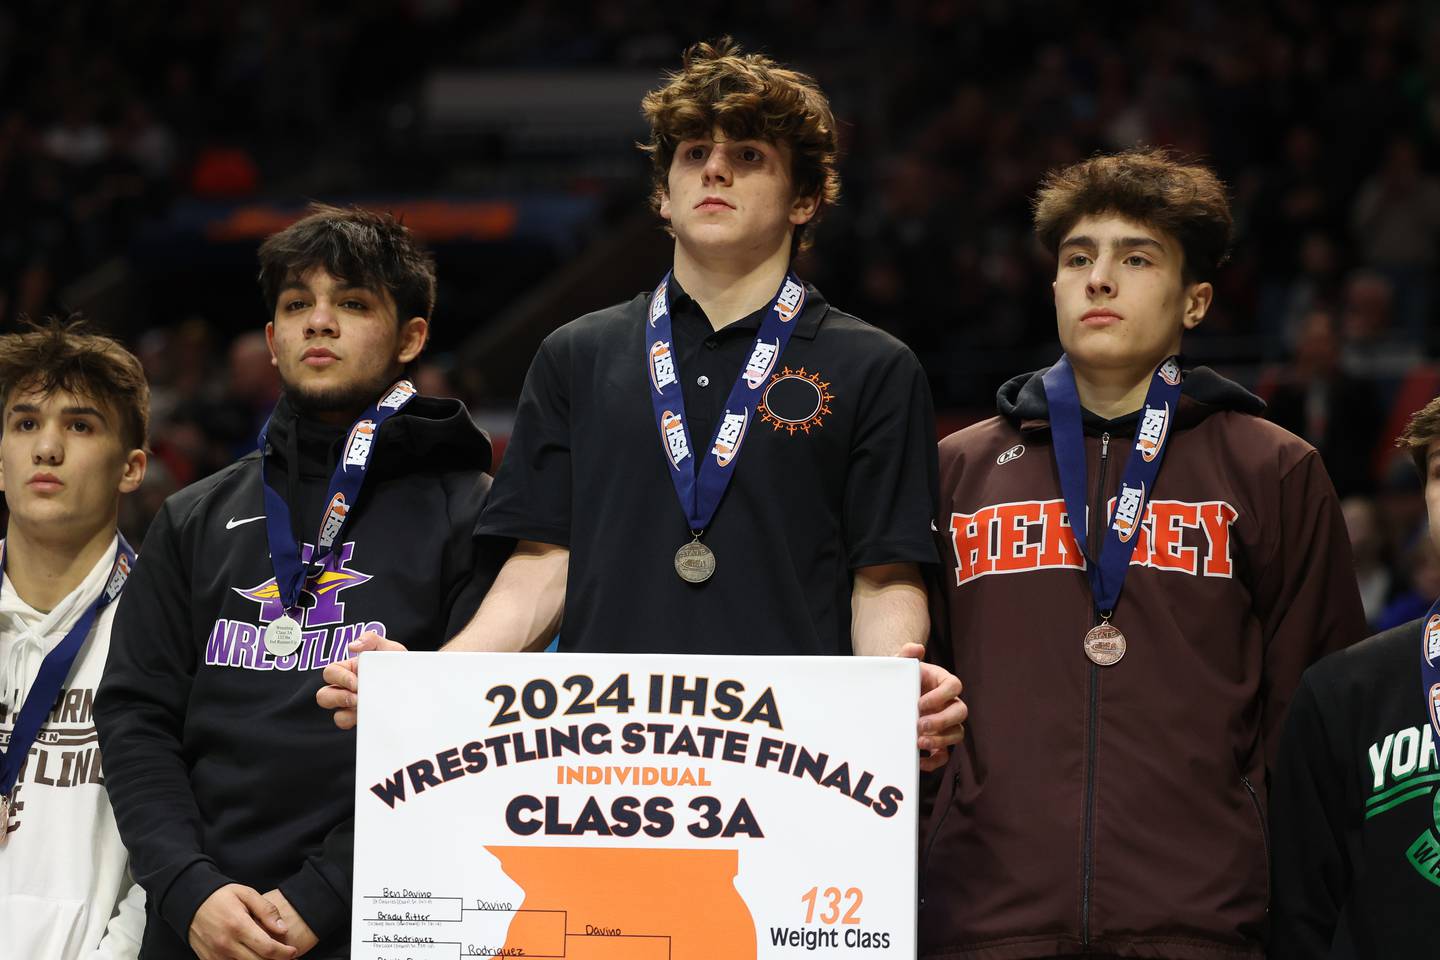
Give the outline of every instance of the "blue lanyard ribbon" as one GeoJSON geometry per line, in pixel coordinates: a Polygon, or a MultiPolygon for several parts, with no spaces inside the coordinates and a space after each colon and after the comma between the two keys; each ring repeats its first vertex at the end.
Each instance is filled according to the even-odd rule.
{"type": "MultiPolygon", "coordinates": [[[[8,746],[0,757],[0,797],[8,796],[16,783],[35,738],[63,685],[100,612],[118,597],[131,571],[136,554],[122,535],[117,533],[117,546],[111,576],[98,597],[90,604],[56,647],[44,658],[17,717],[8,746]]],[[[0,574],[4,570],[5,552],[0,548],[0,574]]]]}
{"type": "Polygon", "coordinates": [[[267,534],[279,598],[287,613],[297,610],[304,583],[321,574],[356,503],[371,461],[374,442],[383,423],[406,406],[418,391],[409,380],[399,380],[381,398],[365,410],[350,429],[331,480],[320,528],[308,563],[302,563],[300,547],[294,539],[289,504],[266,480],[267,440],[271,422],[267,420],[258,437],[261,458],[267,534]]]}
{"type": "Polygon", "coordinates": [[[1115,610],[1143,519],[1162,461],[1181,392],[1182,375],[1177,357],[1170,357],[1155,370],[1136,429],[1133,447],[1124,469],[1120,490],[1097,560],[1089,554],[1086,494],[1087,466],[1081,409],[1072,366],[1065,355],[1042,377],[1048,405],[1054,452],[1069,520],[1079,547],[1085,554],[1094,603],[1102,619],[1108,620],[1115,610]]]}
{"type": "Polygon", "coordinates": [[[646,356],[655,420],[676,491],[690,529],[697,536],[708,527],[732,478],[744,439],[768,380],[789,341],[807,298],[805,286],[789,271],[766,309],[746,362],[730,392],[710,447],[697,471],[673,343],[668,288],[672,274],[667,274],[655,291],[650,302],[646,356]]]}
{"type": "Polygon", "coordinates": [[[1422,627],[1421,636],[1422,649],[1421,666],[1422,687],[1424,691],[1427,715],[1434,732],[1437,744],[1440,744],[1440,600],[1430,608],[1422,627]]]}

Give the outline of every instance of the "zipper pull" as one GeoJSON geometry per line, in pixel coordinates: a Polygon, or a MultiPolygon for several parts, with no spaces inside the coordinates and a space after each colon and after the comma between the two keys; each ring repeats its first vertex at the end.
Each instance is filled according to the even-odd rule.
{"type": "Polygon", "coordinates": [[[1108,459],[1108,449],[1110,441],[1110,434],[1107,432],[1102,433],[1101,458],[1104,459],[1108,459]]]}

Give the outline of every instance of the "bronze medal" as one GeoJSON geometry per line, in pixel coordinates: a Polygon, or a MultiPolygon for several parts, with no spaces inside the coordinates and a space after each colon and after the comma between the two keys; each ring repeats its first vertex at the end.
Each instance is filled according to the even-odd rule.
{"type": "Polygon", "coordinates": [[[1094,663],[1100,666],[1110,666],[1120,661],[1126,652],[1126,641],[1124,635],[1110,622],[1104,621],[1089,630],[1085,636],[1083,644],[1086,655],[1094,663]]]}
{"type": "Polygon", "coordinates": [[[716,570],[716,558],[712,551],[697,539],[682,546],[675,554],[674,563],[676,571],[683,580],[693,584],[705,583],[716,570]]]}

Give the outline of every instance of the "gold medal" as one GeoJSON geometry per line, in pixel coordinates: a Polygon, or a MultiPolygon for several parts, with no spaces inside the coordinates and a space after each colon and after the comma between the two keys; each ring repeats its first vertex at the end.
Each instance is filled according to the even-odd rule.
{"type": "Polygon", "coordinates": [[[697,539],[680,547],[675,554],[674,564],[676,571],[683,580],[693,584],[699,584],[708,580],[716,570],[716,558],[712,551],[697,539]]]}
{"type": "Polygon", "coordinates": [[[11,801],[8,795],[4,794],[0,794],[0,845],[4,845],[8,839],[8,830],[10,818],[11,801]]]}
{"type": "Polygon", "coordinates": [[[1110,666],[1120,661],[1126,652],[1126,641],[1124,635],[1107,620],[1088,630],[1083,642],[1085,653],[1092,662],[1100,666],[1110,666]]]}

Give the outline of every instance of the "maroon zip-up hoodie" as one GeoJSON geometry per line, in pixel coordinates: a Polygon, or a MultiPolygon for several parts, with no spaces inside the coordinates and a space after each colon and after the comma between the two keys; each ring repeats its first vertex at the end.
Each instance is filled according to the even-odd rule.
{"type": "MultiPolygon", "coordinates": [[[[1283,715],[1306,665],[1366,634],[1347,536],[1334,490],[1316,451],[1302,440],[1259,417],[1262,401],[1204,367],[1188,372],[1113,621],[1129,642],[1123,659],[1109,667],[1094,666],[1083,652],[1082,637],[1096,621],[1089,582],[1068,521],[1056,469],[1040,372],[1015,378],[999,391],[1000,415],[945,438],[940,447],[946,638],[935,653],[963,680],[971,719],[922,836],[921,957],[987,960],[1090,954],[1199,960],[1261,956],[1269,894],[1266,785],[1283,715]]],[[[1131,448],[1136,416],[1108,422],[1086,414],[1087,492],[1091,515],[1115,498],[1131,448]]]]}

